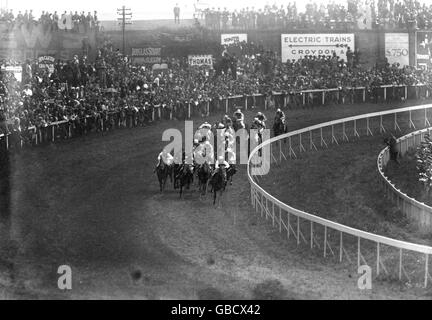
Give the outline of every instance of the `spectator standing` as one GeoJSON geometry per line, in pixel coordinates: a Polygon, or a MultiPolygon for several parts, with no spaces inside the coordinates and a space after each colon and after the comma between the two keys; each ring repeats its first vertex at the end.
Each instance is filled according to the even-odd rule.
{"type": "Polygon", "coordinates": [[[180,8],[177,2],[176,7],[175,5],[173,12],[174,10],[174,17],[175,23],[181,24],[180,23],[180,8]]]}

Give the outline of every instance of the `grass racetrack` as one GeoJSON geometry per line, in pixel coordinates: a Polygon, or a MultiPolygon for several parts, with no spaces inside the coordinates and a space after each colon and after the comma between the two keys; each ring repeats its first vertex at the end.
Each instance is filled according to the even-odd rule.
{"type": "MultiPolygon", "coordinates": [[[[26,150],[10,157],[10,214],[2,218],[1,237],[0,298],[61,298],[197,299],[268,298],[291,299],[430,299],[430,292],[405,286],[395,282],[384,282],[373,286],[371,291],[358,290],[356,269],[328,261],[287,240],[255,213],[250,204],[250,192],[245,166],[241,166],[232,186],[228,187],[220,208],[213,208],[210,197],[200,202],[197,192],[188,191],[182,200],[170,185],[164,194],[159,194],[156,176],[153,172],[157,155],[166,143],[161,141],[162,133],[167,128],[184,128],[183,121],[163,121],[143,128],[117,130],[103,134],[96,134],[26,150]],[[73,287],[69,292],[57,289],[57,267],[64,264],[72,267],[73,287]]],[[[420,238],[413,234],[376,187],[376,156],[383,147],[381,137],[375,137],[316,152],[305,153],[304,158],[281,165],[285,173],[267,178],[277,179],[271,191],[293,205],[341,222],[352,222],[359,228],[382,231],[387,223],[391,232],[403,238],[431,242],[428,238],[420,238]]],[[[361,104],[286,111],[289,131],[331,120],[380,110],[393,109],[395,105],[361,104]]],[[[249,124],[255,111],[245,113],[249,124]]],[[[209,122],[222,117],[218,115],[210,117],[209,122]]],[[[202,119],[195,119],[195,128],[201,123],[202,119]]],[[[270,119],[273,112],[265,112],[270,119]]]]}

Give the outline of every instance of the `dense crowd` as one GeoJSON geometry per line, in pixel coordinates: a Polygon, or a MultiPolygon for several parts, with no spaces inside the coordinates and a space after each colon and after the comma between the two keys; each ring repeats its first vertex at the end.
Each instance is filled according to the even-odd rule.
{"type": "Polygon", "coordinates": [[[347,0],[347,5],[337,4],[331,2],[327,4],[321,3],[308,3],[303,11],[299,11],[295,2],[284,5],[267,5],[263,8],[248,7],[238,10],[230,11],[225,8],[209,8],[202,10],[199,16],[204,20],[204,25],[208,28],[219,30],[235,29],[239,30],[260,29],[328,29],[341,30],[361,28],[366,29],[376,28],[393,29],[404,29],[408,28],[429,29],[432,16],[432,5],[421,4],[419,1],[409,0],[347,0]]]}
{"type": "Polygon", "coordinates": [[[84,11],[73,13],[71,10],[68,14],[66,10],[62,13],[43,11],[38,19],[34,14],[32,10],[25,10],[25,12],[20,11],[15,15],[13,9],[7,10],[2,9],[0,12],[0,22],[6,23],[10,29],[14,28],[15,26],[19,27],[24,26],[30,30],[37,25],[42,25],[45,31],[56,31],[60,29],[62,30],[76,32],[86,31],[99,28],[99,21],[97,15],[97,11],[84,13],[84,11]]]}
{"type": "Polygon", "coordinates": [[[70,61],[56,63],[53,72],[49,74],[48,69],[40,70],[28,60],[23,66],[22,84],[16,81],[10,72],[0,72],[0,133],[7,131],[5,119],[20,130],[33,126],[43,129],[47,127],[49,123],[61,120],[71,121],[79,134],[86,128],[82,124],[90,121],[94,128],[120,126],[131,126],[144,125],[151,120],[154,107],[160,105],[163,112],[174,112],[175,118],[186,118],[187,105],[190,104],[205,115],[204,106],[211,101],[211,108],[223,109],[223,98],[235,95],[245,95],[262,94],[269,97],[275,92],[281,92],[287,95],[295,95],[301,90],[311,89],[338,88],[342,94],[351,87],[366,87],[368,92],[381,85],[387,84],[396,85],[400,84],[411,85],[430,82],[432,76],[430,72],[417,70],[411,67],[401,68],[397,65],[382,64],[370,69],[363,68],[356,59],[345,61],[336,56],[307,56],[295,61],[281,62],[277,55],[251,43],[242,43],[221,48],[223,57],[214,62],[215,70],[204,67],[191,67],[187,65],[187,59],[170,59],[166,61],[169,69],[155,70],[142,66],[134,65],[106,40],[100,50],[95,63],[88,62],[85,56],[80,58],[76,56],[70,61]]]}

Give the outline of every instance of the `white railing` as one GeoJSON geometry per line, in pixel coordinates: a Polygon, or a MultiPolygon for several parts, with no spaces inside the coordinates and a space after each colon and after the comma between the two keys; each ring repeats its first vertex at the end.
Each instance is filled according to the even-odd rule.
{"type": "Polygon", "coordinates": [[[298,153],[306,152],[306,142],[309,141],[309,150],[318,150],[314,140],[319,140],[320,147],[326,147],[330,144],[339,144],[339,141],[349,141],[349,138],[359,138],[361,133],[367,136],[373,135],[372,122],[376,124],[375,129],[384,134],[390,125],[393,130],[400,130],[400,121],[397,116],[402,113],[407,113],[409,128],[415,128],[415,122],[422,122],[418,126],[430,127],[427,111],[432,109],[432,105],[423,105],[367,114],[323,123],[298,130],[267,140],[252,150],[248,163],[248,178],[251,188],[251,202],[256,211],[261,212],[261,216],[272,219],[273,226],[278,227],[281,233],[283,228],[287,233],[288,238],[294,237],[299,245],[302,241],[309,244],[311,248],[318,247],[323,249],[324,258],[330,253],[335,256],[335,252],[332,248],[331,241],[335,239],[328,234],[337,233],[339,249],[339,263],[345,257],[350,261],[346,243],[344,246],[344,238],[356,239],[357,255],[357,265],[366,264],[366,260],[361,251],[361,241],[373,242],[376,253],[376,274],[384,273],[390,275],[389,269],[385,266],[382,254],[384,245],[397,250],[399,254],[398,261],[398,277],[400,281],[404,275],[409,281],[413,271],[407,272],[404,266],[404,257],[410,259],[410,254],[416,254],[415,264],[417,268],[422,266],[423,282],[425,288],[431,276],[429,272],[429,257],[432,253],[432,247],[394,239],[346,226],[297,209],[279,200],[263,189],[259,184],[260,174],[252,174],[252,169],[260,171],[259,167],[252,165],[251,160],[260,149],[270,145],[271,161],[275,163],[292,158],[297,158],[295,147],[298,153]],[[302,230],[301,223],[308,223],[309,241],[302,230]],[[420,114],[420,120],[413,120],[413,113],[420,114]],[[318,242],[318,237],[322,236],[322,242],[318,242]],[[318,227],[323,231],[318,235],[318,227]],[[297,145],[292,145],[295,138],[297,145]],[[363,131],[358,127],[362,124],[363,131]],[[339,129],[337,134],[334,129],[339,129]],[[347,130],[350,126],[353,130],[347,130]],[[274,155],[275,149],[278,154],[274,155]]]}
{"type": "MultiPolygon", "coordinates": [[[[432,232],[432,207],[429,206],[409,196],[397,188],[385,174],[384,171],[390,159],[390,154],[388,146],[380,152],[377,161],[377,165],[379,173],[385,193],[410,220],[415,221],[419,228],[424,232],[432,232]]],[[[401,137],[397,141],[397,145],[401,156],[404,156],[410,148],[418,146],[424,139],[425,134],[430,134],[432,127],[417,131],[401,137]]]]}

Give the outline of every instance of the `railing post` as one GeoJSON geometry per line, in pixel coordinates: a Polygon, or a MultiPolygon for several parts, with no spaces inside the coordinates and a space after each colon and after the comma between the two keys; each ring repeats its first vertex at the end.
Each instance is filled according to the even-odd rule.
{"type": "Polygon", "coordinates": [[[401,280],[402,276],[402,248],[400,248],[399,253],[399,280],[401,280]]]}
{"type": "Polygon", "coordinates": [[[228,114],[229,102],[227,97],[226,99],[226,104],[225,113],[228,114]]]}
{"type": "Polygon", "coordinates": [[[366,88],[363,88],[363,93],[362,91],[363,95],[363,102],[367,101],[366,100],[366,88]]]}
{"type": "Polygon", "coordinates": [[[324,226],[324,257],[326,257],[327,240],[327,226],[324,226]]]}
{"type": "Polygon", "coordinates": [[[380,271],[380,266],[379,268],[380,264],[380,244],[381,243],[377,242],[377,275],[379,275],[380,271]]]}
{"type": "Polygon", "coordinates": [[[192,118],[191,117],[191,104],[192,103],[188,102],[188,119],[192,118]]]}
{"type": "Polygon", "coordinates": [[[428,269],[428,265],[429,255],[427,254],[425,254],[425,275],[424,288],[427,288],[429,273],[428,269]]]}
{"type": "Polygon", "coordinates": [[[357,266],[359,269],[360,265],[360,254],[361,256],[360,247],[360,237],[358,237],[358,247],[357,262],[357,266]]]}
{"type": "Polygon", "coordinates": [[[245,96],[245,110],[248,110],[248,96],[245,96]]]}
{"type": "Polygon", "coordinates": [[[342,262],[343,254],[343,234],[341,230],[340,233],[340,244],[339,261],[342,262]]]}
{"type": "Polygon", "coordinates": [[[312,250],[313,248],[313,221],[311,221],[310,228],[311,226],[310,231],[310,236],[311,242],[310,245],[312,250]]]}

